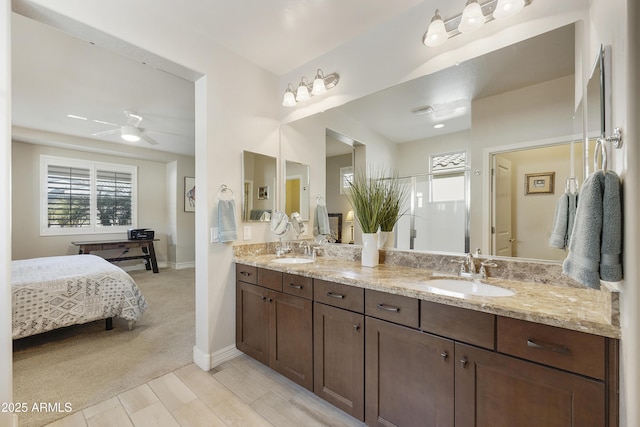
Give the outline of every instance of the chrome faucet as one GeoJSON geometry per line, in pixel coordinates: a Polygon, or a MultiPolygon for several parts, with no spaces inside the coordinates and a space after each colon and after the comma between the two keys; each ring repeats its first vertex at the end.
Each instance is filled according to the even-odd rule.
{"type": "Polygon", "coordinates": [[[302,253],[306,256],[310,256],[312,252],[311,247],[308,241],[301,241],[299,245],[299,246],[304,248],[304,253],[302,253]]]}
{"type": "Polygon", "coordinates": [[[460,269],[459,273],[460,277],[467,277],[485,279],[488,277],[487,271],[486,267],[497,267],[497,264],[491,259],[480,262],[480,270],[478,271],[476,264],[475,258],[472,254],[468,253],[463,260],[456,260],[452,261],[460,264],[460,269]]]}

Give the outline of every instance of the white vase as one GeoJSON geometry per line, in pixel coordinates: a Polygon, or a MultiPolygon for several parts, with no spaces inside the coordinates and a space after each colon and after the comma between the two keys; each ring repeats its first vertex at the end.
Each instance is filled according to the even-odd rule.
{"type": "Polygon", "coordinates": [[[385,248],[394,248],[395,246],[395,235],[393,231],[379,231],[379,236],[378,245],[380,249],[385,248]]]}
{"type": "Polygon", "coordinates": [[[378,233],[362,233],[362,239],[363,243],[361,259],[361,265],[367,267],[376,267],[379,263],[378,240],[378,233]]]}

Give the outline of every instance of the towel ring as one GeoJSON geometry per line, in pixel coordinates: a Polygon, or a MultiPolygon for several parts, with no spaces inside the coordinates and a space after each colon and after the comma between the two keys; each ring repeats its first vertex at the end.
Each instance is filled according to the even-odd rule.
{"type": "Polygon", "coordinates": [[[225,184],[221,185],[219,190],[218,193],[218,198],[224,200],[232,200],[234,199],[234,195],[232,190],[225,185],[223,185],[225,184]],[[224,196],[228,197],[229,198],[225,198],[224,196]]]}
{"type": "Polygon", "coordinates": [[[607,170],[607,161],[606,142],[606,138],[598,138],[596,142],[594,153],[594,171],[598,171],[598,154],[600,153],[602,167],[602,171],[606,174],[607,170]]]}

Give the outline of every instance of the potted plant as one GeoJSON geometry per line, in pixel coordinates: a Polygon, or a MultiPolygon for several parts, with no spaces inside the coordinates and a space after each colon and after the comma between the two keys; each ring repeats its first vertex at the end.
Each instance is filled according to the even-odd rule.
{"type": "Polygon", "coordinates": [[[373,267],[377,266],[379,262],[378,245],[378,233],[385,211],[386,184],[383,178],[385,177],[384,169],[380,169],[368,168],[368,173],[362,170],[356,172],[349,183],[349,187],[348,197],[353,209],[355,218],[358,222],[362,231],[363,246],[361,259],[363,266],[373,267]]]}
{"type": "Polygon", "coordinates": [[[388,177],[383,179],[384,189],[384,198],[382,210],[382,214],[380,220],[380,228],[379,247],[394,247],[395,245],[393,230],[400,217],[406,213],[406,208],[402,208],[408,195],[408,187],[401,184],[395,171],[388,177]]]}

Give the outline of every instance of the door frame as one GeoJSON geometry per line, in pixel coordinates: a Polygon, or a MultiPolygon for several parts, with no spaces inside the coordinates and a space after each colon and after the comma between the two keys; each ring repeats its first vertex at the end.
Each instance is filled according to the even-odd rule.
{"type": "MultiPolygon", "coordinates": [[[[544,139],[527,141],[518,143],[486,147],[482,151],[482,165],[484,172],[482,182],[482,241],[481,240],[483,253],[491,253],[492,243],[492,233],[491,235],[493,201],[492,186],[492,159],[493,155],[497,154],[558,145],[566,144],[572,141],[579,141],[584,144],[584,135],[580,134],[574,134],[544,139]]],[[[587,162],[585,157],[581,163],[584,169],[587,162]]],[[[583,156],[589,155],[583,151],[583,156]]],[[[475,175],[481,172],[476,170],[475,175]]],[[[582,175],[586,177],[584,170],[582,175]]]]}

